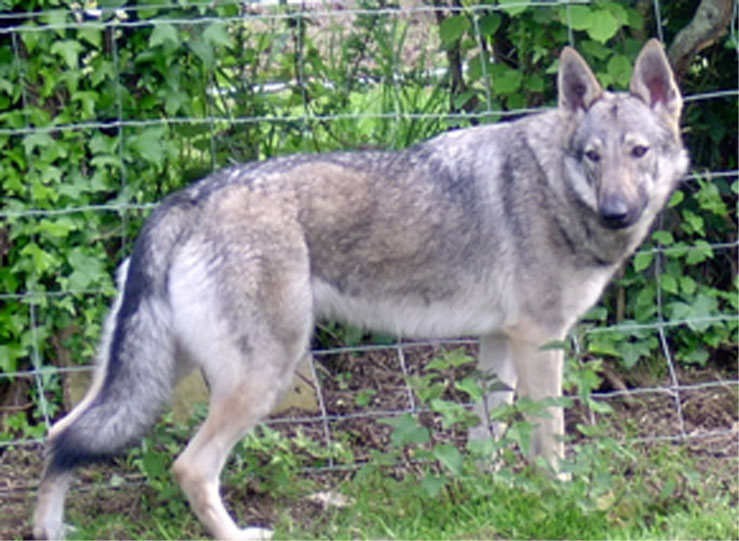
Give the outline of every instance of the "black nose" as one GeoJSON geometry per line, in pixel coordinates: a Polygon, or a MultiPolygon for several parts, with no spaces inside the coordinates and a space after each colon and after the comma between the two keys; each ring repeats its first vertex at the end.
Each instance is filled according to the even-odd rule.
{"type": "Polygon", "coordinates": [[[633,213],[630,212],[630,208],[627,202],[623,198],[612,195],[603,198],[599,205],[599,212],[601,220],[606,227],[617,229],[630,226],[633,222],[633,213]]]}

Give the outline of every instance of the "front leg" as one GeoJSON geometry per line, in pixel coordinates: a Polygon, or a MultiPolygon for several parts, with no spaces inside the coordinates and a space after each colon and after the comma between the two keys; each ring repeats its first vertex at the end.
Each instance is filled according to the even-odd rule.
{"type": "Polygon", "coordinates": [[[477,366],[479,371],[485,379],[497,378],[502,388],[507,386],[508,390],[498,390],[486,392],[482,401],[474,404],[473,412],[480,418],[480,424],[470,429],[469,434],[469,440],[482,440],[489,437],[500,438],[506,430],[506,424],[499,422],[490,421],[490,412],[499,406],[512,403],[517,382],[516,368],[509,343],[509,339],[504,334],[491,334],[480,338],[480,347],[477,366]]]}
{"type": "MultiPolygon", "coordinates": [[[[508,333],[518,378],[518,397],[526,397],[534,401],[561,397],[564,359],[563,351],[559,349],[543,349],[543,346],[558,338],[533,327],[524,329],[520,327],[508,333]]],[[[545,416],[532,416],[531,421],[536,424],[532,437],[530,452],[531,457],[543,456],[556,470],[564,455],[564,414],[562,406],[551,406],[547,408],[545,416]]]]}

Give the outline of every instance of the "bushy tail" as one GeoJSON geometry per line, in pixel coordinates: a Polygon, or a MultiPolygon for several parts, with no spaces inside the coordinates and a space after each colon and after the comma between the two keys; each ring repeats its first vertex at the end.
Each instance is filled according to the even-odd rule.
{"type": "Polygon", "coordinates": [[[79,465],[106,458],[137,442],[157,419],[171,395],[175,380],[175,343],[171,326],[171,314],[167,297],[167,277],[178,241],[185,235],[188,227],[185,205],[171,197],[153,213],[137,239],[130,260],[124,263],[119,274],[119,295],[108,318],[101,343],[95,380],[86,397],[72,412],[53,427],[49,437],[49,452],[46,475],[56,475],[79,465]]]}

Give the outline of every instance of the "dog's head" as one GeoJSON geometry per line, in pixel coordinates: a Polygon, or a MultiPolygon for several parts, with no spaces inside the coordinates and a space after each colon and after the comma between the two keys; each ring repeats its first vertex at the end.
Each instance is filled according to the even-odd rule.
{"type": "Polygon", "coordinates": [[[580,55],[571,48],[565,48],[561,54],[559,74],[559,109],[572,129],[567,150],[566,167],[574,189],[579,199],[595,211],[606,228],[625,229],[652,218],[662,207],[688,168],[688,156],[682,145],[679,129],[682,99],[660,42],[654,39],[644,46],[636,61],[628,93],[611,93],[602,89],[593,73],[580,55]]]}

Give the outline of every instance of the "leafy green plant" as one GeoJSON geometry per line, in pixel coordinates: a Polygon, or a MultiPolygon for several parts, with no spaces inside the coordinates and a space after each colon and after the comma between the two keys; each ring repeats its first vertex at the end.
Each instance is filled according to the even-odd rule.
{"type": "MultiPolygon", "coordinates": [[[[31,428],[62,412],[63,378],[53,368],[91,363],[101,324],[112,295],[115,264],[123,259],[148,212],[162,196],[225,164],[287,153],[370,147],[403,148],[446,128],[495,121],[508,112],[554,104],[557,53],[572,37],[604,85],[623,89],[629,80],[633,58],[655,21],[652,6],[601,0],[583,5],[529,6],[506,2],[435,2],[435,12],[396,9],[384,2],[361,2],[359,11],[314,14],[285,6],[259,14],[234,3],[144,6],[124,11],[105,4],[97,14],[83,12],[75,2],[8,0],[6,31],[0,34],[0,160],[3,201],[0,220],[0,394],[38,405],[10,418],[2,429],[14,439],[41,433],[31,428]],[[24,372],[41,367],[49,372],[30,377],[24,372]]],[[[665,352],[655,332],[639,328],[665,322],[666,341],[674,358],[687,365],[727,364],[737,343],[736,200],[739,185],[734,175],[706,173],[736,170],[736,99],[686,101],[685,126],[696,174],[677,193],[658,230],[603,300],[607,310],[598,325],[619,327],[615,333],[587,335],[583,348],[598,357],[619,357],[625,370],[665,352]]],[[[722,44],[703,51],[681,83],[686,95],[735,86],[736,37],[728,36],[722,44]]],[[[692,15],[693,5],[663,2],[660,13],[666,36],[675,35],[692,15]]],[[[333,329],[329,333],[350,345],[367,340],[354,331],[333,329]]]]}
{"type": "Polygon", "coordinates": [[[300,429],[289,437],[263,424],[249,434],[236,448],[232,464],[228,467],[225,477],[226,481],[235,485],[243,485],[248,478],[257,482],[260,490],[274,495],[290,498],[305,491],[300,475],[304,470],[321,468],[333,463],[345,464],[353,462],[352,452],[340,442],[335,440],[328,444],[309,437],[300,429]]]}
{"type": "Polygon", "coordinates": [[[379,420],[393,428],[390,437],[391,450],[384,457],[374,456],[380,465],[401,461],[420,473],[420,482],[428,497],[435,497],[440,491],[463,478],[478,475],[478,463],[489,463],[493,454],[504,456],[503,464],[498,473],[518,464],[520,454],[516,449],[527,453],[534,424],[524,418],[543,414],[549,403],[536,403],[523,399],[511,405],[500,406],[490,413],[492,420],[506,423],[508,427],[504,435],[498,440],[469,441],[466,454],[459,450],[455,442],[439,438],[435,430],[431,430],[429,423],[438,424],[440,428],[450,434],[463,433],[481,420],[464,404],[447,396],[450,391],[457,390],[469,400],[481,402],[486,385],[491,383],[473,374],[455,382],[449,371],[472,364],[475,360],[459,348],[443,354],[429,362],[424,368],[425,373],[408,377],[408,382],[419,400],[419,407],[429,410],[434,420],[423,422],[420,415],[409,413],[379,420]]]}

